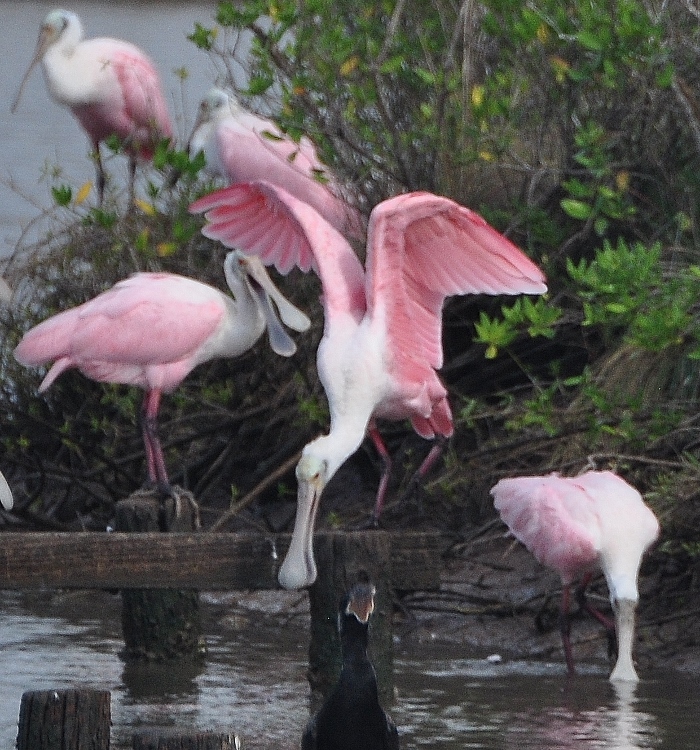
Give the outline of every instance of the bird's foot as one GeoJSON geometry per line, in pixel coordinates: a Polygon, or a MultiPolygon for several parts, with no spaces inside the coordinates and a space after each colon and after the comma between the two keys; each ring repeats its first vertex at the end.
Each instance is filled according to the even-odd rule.
{"type": "Polygon", "coordinates": [[[201,524],[200,509],[192,493],[179,487],[169,485],[158,487],[161,495],[159,522],[162,531],[185,531],[200,530],[201,524]]]}
{"type": "Polygon", "coordinates": [[[159,529],[163,532],[174,531],[184,531],[199,530],[201,526],[200,510],[193,494],[189,491],[162,481],[148,481],[142,488],[132,494],[152,497],[157,499],[159,503],[158,522],[159,529]]]}

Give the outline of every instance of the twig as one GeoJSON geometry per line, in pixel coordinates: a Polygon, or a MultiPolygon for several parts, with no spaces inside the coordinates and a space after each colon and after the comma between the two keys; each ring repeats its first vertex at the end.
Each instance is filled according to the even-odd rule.
{"type": "Polygon", "coordinates": [[[223,525],[234,517],[256,500],[259,495],[276,481],[298,462],[301,456],[301,450],[289,458],[274,471],[260,482],[238,502],[221,516],[209,529],[210,532],[218,531],[223,525]]]}

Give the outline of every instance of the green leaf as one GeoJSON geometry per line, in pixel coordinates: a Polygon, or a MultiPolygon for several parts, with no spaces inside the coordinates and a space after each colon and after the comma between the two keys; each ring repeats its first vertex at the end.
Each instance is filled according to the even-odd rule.
{"type": "Polygon", "coordinates": [[[562,199],[560,204],[565,213],[573,218],[581,220],[587,220],[592,215],[593,211],[592,206],[585,202],[573,199],[562,199]]]}

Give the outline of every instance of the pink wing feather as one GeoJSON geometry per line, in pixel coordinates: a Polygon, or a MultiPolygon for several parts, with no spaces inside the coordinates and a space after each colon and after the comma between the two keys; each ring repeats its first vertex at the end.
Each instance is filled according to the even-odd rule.
{"type": "Polygon", "coordinates": [[[397,196],[381,203],[373,210],[368,230],[367,266],[368,311],[375,318],[379,312],[386,319],[395,367],[407,377],[419,381],[427,376],[427,366],[438,370],[442,365],[442,308],[445,298],[450,295],[484,293],[489,294],[544,293],[547,289],[542,271],[514,245],[484,221],[479,215],[449,199],[424,192],[416,192],[397,196]]]}
{"type": "Polygon", "coordinates": [[[525,545],[538,561],[560,573],[564,584],[571,583],[583,572],[595,566],[601,546],[601,532],[599,518],[590,497],[581,486],[556,474],[543,477],[519,477],[500,480],[491,490],[494,500],[494,506],[515,537],[525,545]]]}
{"type": "Polygon", "coordinates": [[[241,183],[215,192],[203,197],[189,206],[192,213],[204,212],[208,223],[202,230],[203,234],[224,244],[259,256],[265,265],[273,265],[283,274],[295,266],[304,271],[314,268],[320,276],[323,288],[323,301],[326,311],[338,310],[361,316],[365,313],[365,295],[364,272],[358,258],[345,238],[310,206],[273,184],[260,181],[252,183],[241,183]]]}
{"type": "MultiPolygon", "coordinates": [[[[104,373],[94,379],[110,380],[108,373],[123,372],[118,382],[134,382],[133,374],[137,367],[149,367],[189,360],[215,330],[224,315],[224,307],[215,290],[193,280],[168,274],[136,274],[82,305],[60,313],[42,322],[26,333],[15,351],[16,359],[25,365],[39,365],[56,360],[55,371],[49,374],[42,390],[49,386],[61,372],[69,367],[78,367],[92,373],[104,373]]],[[[170,375],[176,377],[176,368],[170,375]]],[[[176,383],[161,386],[173,387],[176,383]]]]}

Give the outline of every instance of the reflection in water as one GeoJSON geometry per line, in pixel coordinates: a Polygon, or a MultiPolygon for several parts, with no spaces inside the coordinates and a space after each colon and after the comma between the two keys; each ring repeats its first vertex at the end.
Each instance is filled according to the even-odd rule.
{"type": "Polygon", "coordinates": [[[637,683],[616,682],[612,683],[617,699],[617,704],[613,711],[614,719],[612,723],[610,741],[614,743],[609,746],[621,750],[640,750],[644,747],[653,747],[658,746],[652,742],[655,735],[654,716],[640,709],[636,695],[637,683]]]}
{"type": "Polygon", "coordinates": [[[602,748],[609,750],[650,750],[661,746],[654,725],[654,716],[640,709],[635,695],[636,685],[632,683],[590,683],[585,680],[585,694],[580,690],[564,690],[564,705],[549,706],[537,712],[519,715],[511,728],[516,730],[506,747],[523,746],[522,736],[528,734],[533,745],[526,743],[526,747],[545,747],[554,750],[572,750],[579,747],[602,748]],[[595,708],[587,707],[591,702],[598,704],[595,708]]]}
{"type": "MultiPolygon", "coordinates": [[[[118,597],[99,592],[48,596],[0,592],[0,748],[14,747],[19,701],[24,690],[87,687],[112,691],[112,747],[116,750],[131,747],[134,732],[144,728],[177,727],[199,730],[235,731],[247,750],[297,748],[309,712],[306,670],[308,628],[284,614],[285,626],[276,615],[251,610],[245,617],[222,619],[222,606],[206,601],[203,612],[209,650],[206,660],[163,665],[125,664],[118,658],[122,646],[118,597]]],[[[399,728],[403,750],[428,747],[432,750],[492,749],[537,750],[696,750],[700,726],[700,697],[693,680],[674,674],[644,680],[637,685],[612,685],[600,667],[568,680],[559,663],[521,661],[493,664],[481,659],[454,658],[457,647],[413,646],[396,657],[397,702],[389,709],[399,728]]]]}

